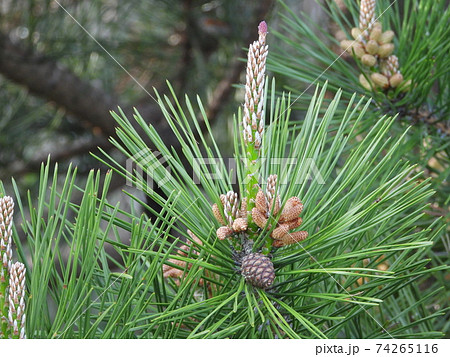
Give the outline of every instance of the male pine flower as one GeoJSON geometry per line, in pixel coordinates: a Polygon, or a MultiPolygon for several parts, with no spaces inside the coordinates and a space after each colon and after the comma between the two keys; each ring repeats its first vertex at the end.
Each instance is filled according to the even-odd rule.
{"type": "Polygon", "coordinates": [[[359,80],[364,88],[371,91],[375,89],[386,91],[392,88],[402,87],[402,91],[408,90],[412,81],[404,81],[399,69],[398,58],[392,54],[395,48],[392,42],[395,36],[395,32],[388,30],[383,32],[382,23],[375,21],[375,0],[361,0],[359,22],[359,26],[352,28],[351,33],[354,40],[342,40],[340,46],[350,54],[354,54],[364,67],[364,73],[360,73],[359,80]]]}

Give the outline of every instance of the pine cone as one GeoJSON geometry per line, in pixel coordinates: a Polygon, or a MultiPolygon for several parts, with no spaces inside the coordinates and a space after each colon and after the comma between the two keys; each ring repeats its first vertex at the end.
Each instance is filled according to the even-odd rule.
{"type": "Polygon", "coordinates": [[[241,273],[248,282],[254,286],[263,289],[269,288],[273,283],[275,275],[273,264],[269,257],[260,253],[250,253],[243,258],[241,268],[241,273]]]}

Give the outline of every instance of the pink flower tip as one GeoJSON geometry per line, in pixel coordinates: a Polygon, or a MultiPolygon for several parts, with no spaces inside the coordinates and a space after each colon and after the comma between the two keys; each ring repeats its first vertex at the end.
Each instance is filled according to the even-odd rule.
{"type": "Polygon", "coordinates": [[[267,34],[267,23],[265,21],[261,21],[258,27],[258,32],[261,34],[267,34]]]}

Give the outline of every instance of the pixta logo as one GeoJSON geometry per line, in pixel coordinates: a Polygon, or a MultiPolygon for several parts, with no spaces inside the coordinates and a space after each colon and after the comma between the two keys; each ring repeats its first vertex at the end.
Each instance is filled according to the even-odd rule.
{"type": "MultiPolygon", "coordinates": [[[[151,193],[156,186],[161,187],[173,180],[169,163],[174,158],[169,155],[163,155],[158,151],[153,151],[149,149],[144,149],[135,154],[126,161],[126,185],[134,187],[151,193]]],[[[257,181],[263,184],[266,179],[259,173],[265,170],[272,172],[283,172],[284,174],[279,177],[279,184],[290,185],[302,184],[306,181],[313,181],[317,184],[322,185],[325,183],[324,179],[314,159],[310,158],[305,158],[300,165],[297,158],[259,158],[257,163],[251,165],[256,171],[251,175],[257,175],[257,181]]],[[[239,164],[234,158],[194,158],[192,164],[192,173],[191,177],[194,184],[200,184],[207,181],[219,181],[224,180],[229,183],[234,184],[238,182],[238,173],[242,167],[247,165],[244,158],[239,164]]],[[[242,178],[244,184],[248,177],[242,178]]]]}
{"type": "Polygon", "coordinates": [[[155,184],[160,188],[172,180],[171,169],[167,162],[173,158],[169,155],[163,155],[158,151],[153,151],[149,149],[145,149],[138,152],[128,159],[126,161],[126,186],[136,187],[144,191],[151,192],[155,188],[155,184]]]}
{"type": "MultiPolygon", "coordinates": [[[[258,182],[263,183],[266,179],[259,174],[264,167],[270,167],[269,172],[284,172],[285,174],[279,177],[279,184],[302,184],[306,181],[310,180],[322,185],[326,183],[314,159],[306,157],[300,165],[297,158],[259,158],[256,163],[251,164],[253,171],[250,175],[255,175],[258,182]],[[294,181],[291,177],[295,177],[294,181]]],[[[232,185],[238,182],[238,162],[233,158],[194,158],[193,163],[193,172],[192,176],[195,184],[200,184],[202,180],[209,181],[222,180],[226,178],[232,185]]],[[[242,158],[240,167],[249,165],[246,158],[242,158]]],[[[243,177],[243,183],[247,184],[248,177],[243,177]]]]}

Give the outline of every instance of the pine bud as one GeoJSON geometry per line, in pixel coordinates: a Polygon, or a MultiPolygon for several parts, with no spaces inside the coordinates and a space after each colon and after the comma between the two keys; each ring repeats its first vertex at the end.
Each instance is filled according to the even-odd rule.
{"type": "Polygon", "coordinates": [[[375,28],[382,30],[382,25],[379,21],[375,21],[377,22],[374,22],[372,27],[375,28]]]}
{"type": "Polygon", "coordinates": [[[188,255],[188,251],[190,250],[190,246],[189,246],[185,244],[183,244],[183,246],[182,244],[178,250],[177,249],[177,254],[181,256],[187,257],[188,255]]]}
{"type": "Polygon", "coordinates": [[[398,57],[394,55],[390,55],[387,59],[383,61],[385,64],[387,69],[391,74],[392,75],[399,72],[399,62],[398,57]]]}
{"type": "Polygon", "coordinates": [[[372,67],[377,63],[377,61],[375,57],[369,54],[366,54],[361,57],[361,61],[365,66],[372,67]]]}
{"type": "Polygon", "coordinates": [[[288,225],[290,230],[294,229],[298,227],[302,224],[302,218],[299,217],[287,222],[284,223],[288,225]]]}
{"type": "Polygon", "coordinates": [[[374,84],[384,89],[388,87],[389,86],[389,82],[387,77],[379,73],[372,73],[371,78],[374,84]]]}
{"type": "MultiPolygon", "coordinates": [[[[178,259],[173,258],[169,258],[167,262],[177,266],[178,267],[173,267],[167,264],[163,264],[163,277],[166,278],[180,278],[183,276],[185,268],[187,267],[188,269],[193,265],[191,264],[186,262],[178,259]]],[[[185,253],[178,250],[177,255],[188,256],[185,253]],[[180,254],[183,253],[185,254],[180,254]]]]}
{"type": "MultiPolygon", "coordinates": [[[[178,266],[183,267],[185,266],[186,262],[173,258],[171,258],[166,261],[168,262],[178,266]]],[[[169,266],[171,265],[164,264],[163,267],[163,271],[164,273],[169,271],[173,269],[174,269],[178,271],[180,270],[174,267],[169,266]]]]}
{"type": "Polygon", "coordinates": [[[274,240],[272,244],[273,247],[278,248],[285,246],[284,242],[280,240],[274,240]]]}
{"type": "Polygon", "coordinates": [[[340,41],[348,39],[347,38],[347,36],[345,32],[341,30],[339,30],[334,33],[334,38],[335,36],[336,40],[340,42],[340,41]]]}
{"type": "Polygon", "coordinates": [[[241,206],[239,212],[239,217],[243,218],[247,218],[247,197],[243,197],[241,201],[241,206]]]}
{"type": "Polygon", "coordinates": [[[233,229],[227,226],[223,226],[219,228],[218,228],[216,232],[217,236],[220,240],[224,240],[224,239],[229,237],[234,233],[233,229]]]}
{"type": "Polygon", "coordinates": [[[373,25],[373,23],[375,19],[375,0],[361,0],[360,5],[359,21],[359,25],[360,29],[364,30],[368,29],[369,31],[373,25]]]}
{"type": "MultiPolygon", "coordinates": [[[[0,283],[8,285],[9,271],[11,267],[12,261],[12,223],[14,208],[14,200],[9,196],[0,197],[0,283]]],[[[0,312],[4,305],[7,305],[7,297],[0,292],[0,312]]],[[[1,322],[0,324],[0,331],[1,329],[1,322]]]]}
{"type": "Polygon", "coordinates": [[[241,266],[241,273],[247,282],[256,287],[263,289],[269,288],[273,283],[275,277],[275,273],[274,269],[273,264],[269,257],[260,253],[250,253],[243,258],[241,266]]]}
{"type": "Polygon", "coordinates": [[[380,73],[384,75],[389,78],[390,76],[391,78],[392,74],[385,60],[381,60],[379,68],[380,69],[380,73]]]}
{"type": "Polygon", "coordinates": [[[378,43],[374,40],[369,40],[366,45],[365,47],[367,52],[371,55],[374,55],[378,53],[379,47],[378,43]]]}
{"type": "Polygon", "coordinates": [[[401,73],[395,73],[389,80],[390,86],[394,88],[398,87],[403,81],[403,77],[401,73]]]}
{"type": "Polygon", "coordinates": [[[12,329],[12,338],[26,338],[25,333],[25,322],[26,318],[25,313],[25,274],[26,270],[24,264],[19,262],[17,262],[12,265],[10,269],[8,305],[9,309],[9,314],[8,318],[10,326],[12,329]]]}
{"type": "Polygon", "coordinates": [[[352,27],[351,33],[352,37],[356,40],[359,41],[361,41],[362,37],[360,36],[362,36],[362,32],[359,28],[355,27],[353,29],[352,27]]]}
{"type": "Polygon", "coordinates": [[[270,201],[275,195],[276,186],[277,182],[277,175],[275,174],[273,174],[268,177],[267,182],[266,196],[268,201],[270,201]]]}
{"type": "Polygon", "coordinates": [[[355,54],[358,58],[362,57],[365,53],[365,52],[361,44],[360,43],[348,40],[345,40],[340,43],[341,48],[348,52],[349,54],[353,54],[353,52],[354,50],[355,54]]]}
{"type": "Polygon", "coordinates": [[[340,47],[348,52],[351,47],[353,43],[353,41],[349,40],[344,40],[340,42],[340,47]]]}
{"type": "Polygon", "coordinates": [[[381,58],[385,58],[389,56],[394,50],[394,44],[390,43],[385,43],[387,44],[384,44],[379,47],[378,54],[380,57],[381,58]]]}
{"type": "Polygon", "coordinates": [[[389,30],[382,33],[378,40],[381,44],[385,44],[390,43],[393,39],[395,34],[393,31],[389,30]]]}
{"type": "MultiPolygon", "coordinates": [[[[182,278],[185,268],[189,269],[193,264],[174,258],[170,258],[167,262],[177,266],[178,267],[173,267],[167,264],[163,264],[163,275],[165,279],[170,277],[175,278],[182,278]]],[[[197,247],[193,247],[191,243],[195,243],[199,246],[203,245],[202,241],[191,231],[187,229],[187,232],[191,240],[191,241],[187,240],[185,244],[180,247],[177,251],[177,255],[187,257],[190,250],[196,257],[200,254],[197,247]]]]}
{"type": "Polygon", "coordinates": [[[237,215],[238,211],[238,194],[233,191],[229,191],[226,195],[224,209],[224,214],[227,221],[229,226],[231,226],[234,219],[237,215]]]}
{"type": "Polygon", "coordinates": [[[170,268],[163,272],[163,277],[166,278],[179,278],[183,275],[183,271],[179,269],[171,267],[167,265],[164,266],[170,268]]]}
{"type": "Polygon", "coordinates": [[[359,79],[360,82],[363,87],[368,90],[372,90],[371,84],[370,83],[366,78],[364,75],[365,74],[360,74],[359,79]]]}
{"type": "Polygon", "coordinates": [[[263,102],[266,62],[268,52],[268,48],[266,44],[267,25],[263,20],[258,27],[258,32],[259,36],[258,40],[250,44],[248,53],[246,82],[245,87],[245,97],[243,118],[244,140],[246,144],[253,143],[254,149],[259,149],[261,145],[264,128],[264,117],[263,102]]]}
{"type": "Polygon", "coordinates": [[[202,246],[203,244],[203,243],[193,232],[188,229],[187,232],[190,237],[194,243],[195,242],[197,245],[202,246]]]}

